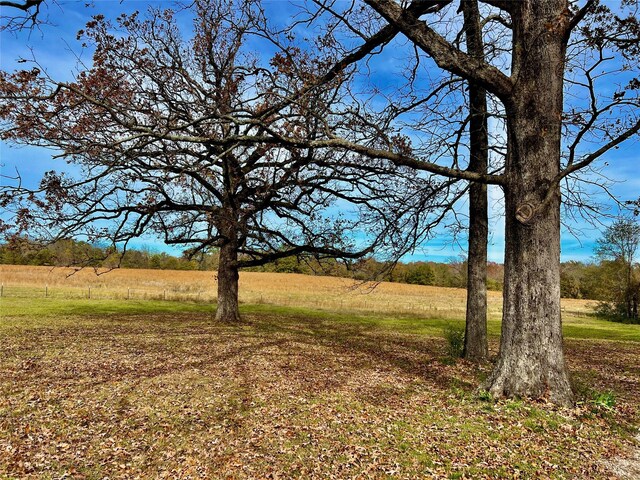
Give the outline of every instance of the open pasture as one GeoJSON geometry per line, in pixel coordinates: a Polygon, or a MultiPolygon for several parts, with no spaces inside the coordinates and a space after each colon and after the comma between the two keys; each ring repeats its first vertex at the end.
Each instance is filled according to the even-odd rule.
{"type": "MultiPolygon", "coordinates": [[[[245,294],[263,295],[263,304],[244,296],[243,325],[229,326],[213,323],[211,302],[178,302],[170,300],[4,297],[0,301],[0,478],[613,478],[632,478],[633,465],[620,460],[632,457],[640,404],[640,326],[614,324],[586,316],[587,302],[567,302],[567,358],[579,400],[575,409],[561,409],[539,402],[494,399],[475,390],[490,369],[447,357],[442,331],[446,324],[462,324],[464,291],[384,283],[370,294],[354,291],[346,280],[294,275],[248,273],[241,276],[245,294]],[[390,305],[421,301],[439,309],[405,312],[390,305]]],[[[162,280],[162,287],[203,285],[211,280],[211,272],[130,271],[115,271],[94,280],[111,282],[105,289],[162,280]]],[[[51,286],[82,288],[95,277],[87,271],[56,284],[49,276],[51,286]]],[[[490,323],[492,354],[497,352],[499,296],[491,295],[493,319],[490,323]]],[[[41,281],[44,270],[27,268],[22,285],[36,287],[41,281]]],[[[17,285],[21,267],[2,267],[3,282],[17,285]]]]}
{"type": "MultiPolygon", "coordinates": [[[[265,304],[319,309],[329,311],[386,313],[391,314],[405,313],[434,318],[464,319],[467,291],[460,289],[382,282],[378,284],[360,283],[343,278],[276,273],[240,272],[240,302],[246,304],[265,304]]],[[[0,276],[5,296],[67,298],[87,298],[90,294],[93,299],[150,299],[184,300],[215,302],[217,285],[215,271],[181,271],[130,269],[98,270],[87,268],[77,271],[72,269],[34,266],[0,265],[0,276]]],[[[563,299],[563,308],[567,319],[582,317],[591,312],[595,301],[563,299]]],[[[499,320],[502,309],[502,293],[489,290],[489,318],[499,320]]]]}

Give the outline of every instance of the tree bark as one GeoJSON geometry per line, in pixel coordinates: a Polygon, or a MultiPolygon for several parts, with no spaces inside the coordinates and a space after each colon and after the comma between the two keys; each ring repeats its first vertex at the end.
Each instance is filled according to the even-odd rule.
{"type": "Polygon", "coordinates": [[[563,107],[563,77],[566,42],[566,1],[562,0],[517,2],[512,15],[513,39],[512,75],[515,80],[511,102],[506,105],[508,144],[506,167],[505,201],[506,215],[504,300],[501,344],[499,359],[487,381],[489,392],[501,396],[545,397],[556,404],[571,405],[573,398],[564,358],[560,302],[560,193],[553,181],[560,168],[561,122],[563,107]]]}
{"type": "Polygon", "coordinates": [[[238,256],[236,242],[231,239],[224,244],[220,250],[218,273],[218,291],[217,308],[215,318],[216,321],[227,323],[235,323],[240,321],[238,294],[238,284],[239,276],[237,262],[238,256]]]}
{"type": "MultiPolygon", "coordinates": [[[[487,360],[488,354],[487,325],[487,262],[488,216],[487,185],[478,183],[471,183],[469,195],[469,226],[466,322],[463,357],[471,361],[479,363],[487,360]]],[[[488,164],[487,91],[472,80],[469,84],[470,120],[470,156],[469,171],[487,174],[488,164]]],[[[472,57],[484,60],[484,48],[477,0],[463,0],[462,4],[467,51],[472,57]]]]}

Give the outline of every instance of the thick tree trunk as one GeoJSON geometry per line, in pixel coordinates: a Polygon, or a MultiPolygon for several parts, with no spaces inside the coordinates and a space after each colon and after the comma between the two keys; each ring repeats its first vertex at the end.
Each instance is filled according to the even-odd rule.
{"type": "Polygon", "coordinates": [[[220,251],[218,273],[218,291],[217,308],[215,317],[216,321],[228,323],[240,322],[238,295],[238,284],[239,276],[237,264],[237,246],[234,241],[229,241],[221,247],[220,251]]]}
{"type": "MultiPolygon", "coordinates": [[[[487,325],[487,260],[488,218],[487,185],[475,183],[470,186],[469,201],[469,229],[466,321],[463,357],[474,362],[482,362],[487,360],[488,354],[487,325]]],[[[470,159],[469,170],[480,173],[487,173],[488,163],[487,95],[485,89],[470,81],[469,86],[470,112],[470,159]]],[[[464,16],[465,32],[468,53],[477,59],[484,59],[484,49],[477,0],[463,0],[462,7],[464,16]]]]}
{"type": "Polygon", "coordinates": [[[563,81],[565,46],[562,33],[566,27],[566,2],[562,0],[517,2],[516,14],[512,15],[514,43],[512,73],[515,80],[511,105],[506,105],[508,122],[508,150],[506,168],[505,203],[506,215],[504,305],[501,342],[499,359],[487,382],[488,390],[497,395],[533,397],[545,397],[556,404],[569,405],[573,399],[564,357],[560,305],[560,193],[552,182],[560,167],[561,120],[563,103],[563,81]],[[552,193],[545,202],[550,187],[552,193]]]}

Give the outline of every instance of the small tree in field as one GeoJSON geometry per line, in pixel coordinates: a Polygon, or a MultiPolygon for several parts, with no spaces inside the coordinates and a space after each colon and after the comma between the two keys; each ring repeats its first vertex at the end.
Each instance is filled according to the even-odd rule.
{"type": "Polygon", "coordinates": [[[339,104],[345,76],[335,75],[308,92],[328,60],[305,53],[269,32],[257,2],[203,1],[193,3],[193,38],[184,40],[173,11],[151,10],[146,19],[137,14],[119,16],[115,24],[98,15],[78,36],[94,49],[93,66],[80,72],[74,82],[55,82],[40,68],[0,75],[1,136],[5,141],[53,148],[78,169],[76,174],[47,173],[37,190],[14,186],[6,188],[1,201],[16,212],[8,233],[25,232],[36,233],[40,227],[56,237],[82,234],[89,238],[126,246],[131,239],[152,231],[168,244],[187,245],[193,254],[219,248],[217,320],[238,321],[238,268],[264,264],[293,254],[355,258],[371,251],[371,246],[358,246],[350,239],[355,229],[374,243],[386,236],[380,219],[402,218],[412,214],[403,197],[408,185],[418,181],[430,192],[429,185],[406,170],[392,169],[383,161],[361,161],[356,155],[280,141],[284,137],[320,141],[330,135],[325,119],[332,116],[328,106],[339,104]],[[267,36],[279,49],[268,62],[248,48],[249,40],[267,36]],[[367,212],[357,219],[331,214],[328,209],[338,200],[341,211],[367,212]]]}
{"type": "Polygon", "coordinates": [[[613,304],[613,314],[634,321],[638,321],[638,308],[640,288],[639,281],[635,274],[634,260],[637,254],[640,243],[640,225],[632,219],[620,218],[608,227],[597,243],[595,252],[600,259],[612,261],[615,268],[616,274],[609,288],[610,303],[613,304]]]}

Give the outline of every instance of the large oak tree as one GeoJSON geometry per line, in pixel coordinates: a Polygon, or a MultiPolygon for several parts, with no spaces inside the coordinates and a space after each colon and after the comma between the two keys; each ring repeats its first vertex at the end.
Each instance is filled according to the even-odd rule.
{"type": "Polygon", "coordinates": [[[297,139],[322,143],[343,120],[337,113],[349,77],[338,72],[324,74],[333,63],[322,55],[303,52],[289,38],[270,31],[257,2],[202,1],[192,4],[193,35],[185,41],[174,12],[152,9],[146,19],[138,14],[120,16],[115,23],[97,15],[78,36],[94,53],[91,68],[81,70],[73,82],[59,82],[49,78],[41,67],[0,76],[2,138],[15,143],[48,147],[79,168],[76,174],[47,173],[38,190],[14,183],[5,188],[1,202],[16,213],[6,233],[46,233],[58,238],[81,234],[91,240],[122,246],[144,234],[156,233],[168,244],[185,245],[194,253],[216,247],[220,251],[217,320],[238,321],[238,268],[259,265],[292,255],[306,255],[357,258],[372,251],[373,245],[387,244],[393,257],[404,251],[403,240],[397,234],[397,224],[421,223],[413,212],[440,196],[433,182],[383,159],[362,158],[350,152],[299,145],[297,139]],[[253,40],[276,51],[268,60],[247,45],[253,40]]]}

